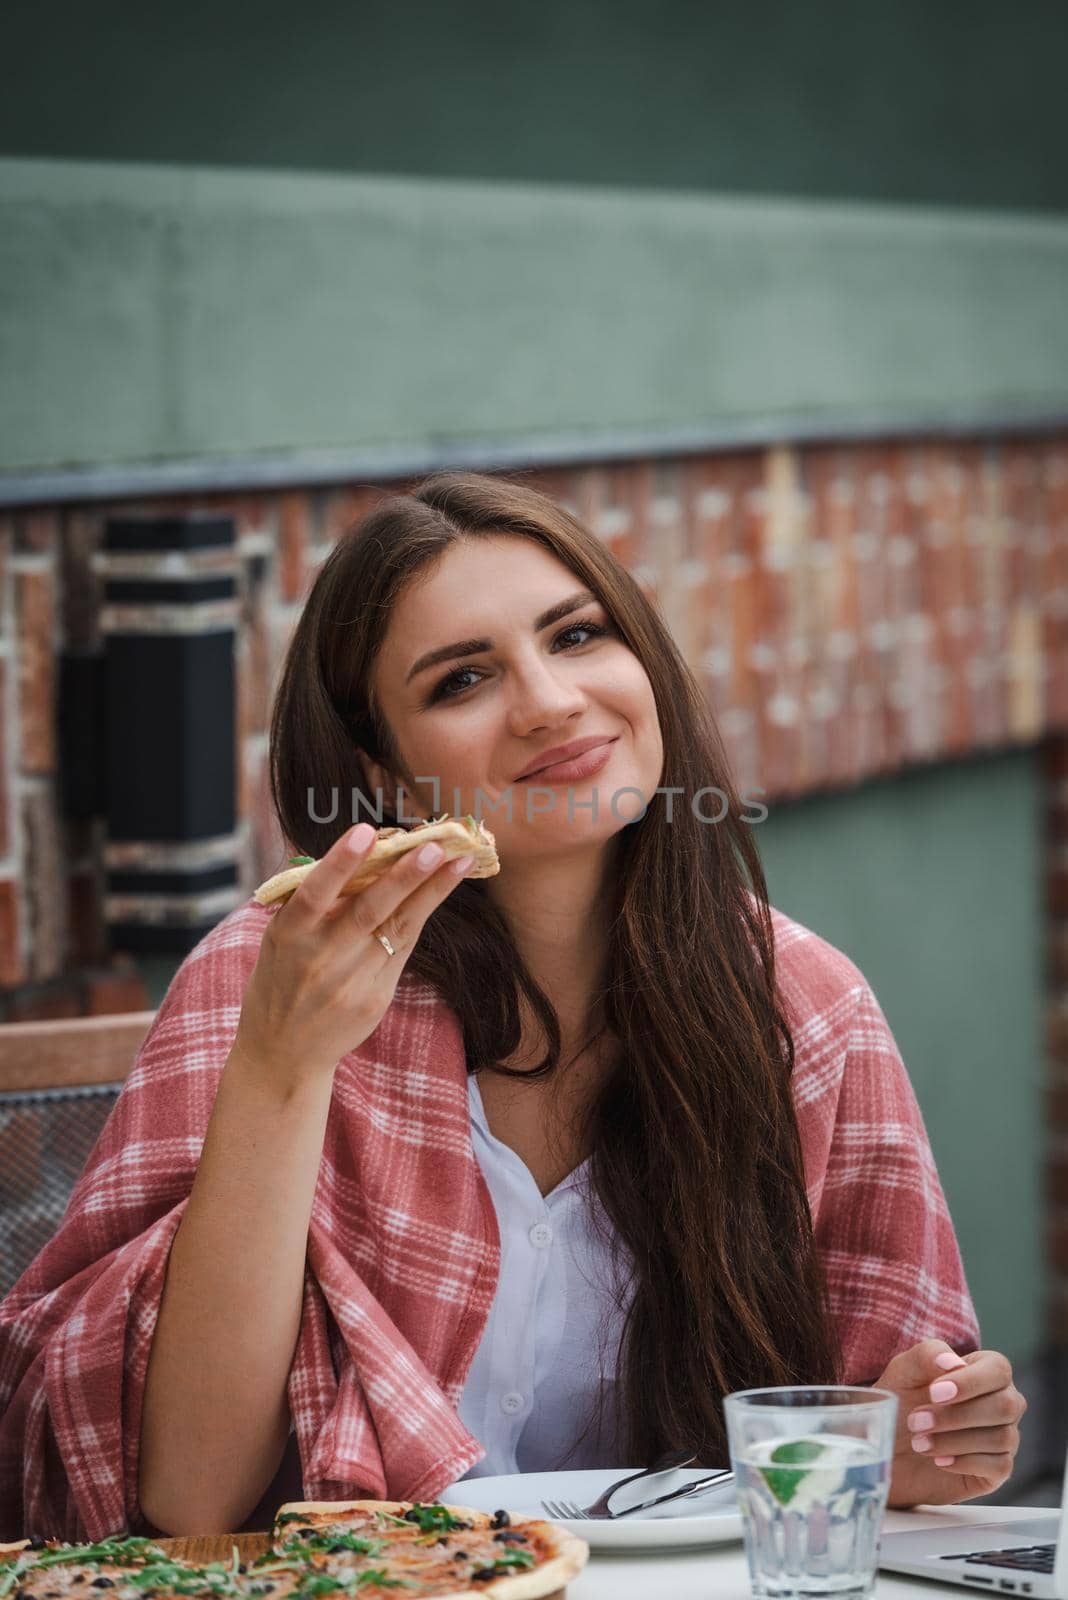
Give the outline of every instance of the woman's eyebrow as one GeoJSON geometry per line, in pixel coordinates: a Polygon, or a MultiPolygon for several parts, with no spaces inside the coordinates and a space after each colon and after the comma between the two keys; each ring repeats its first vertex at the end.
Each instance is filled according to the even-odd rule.
{"type": "MultiPolygon", "coordinates": [[[[439,647],[419,657],[409,671],[405,681],[406,686],[417,675],[431,667],[452,659],[487,651],[493,648],[493,640],[484,638],[466,640],[439,647]]],[[[589,590],[582,590],[560,601],[534,619],[533,625],[535,632],[540,631],[586,604],[597,601],[597,597],[589,590]]]]}

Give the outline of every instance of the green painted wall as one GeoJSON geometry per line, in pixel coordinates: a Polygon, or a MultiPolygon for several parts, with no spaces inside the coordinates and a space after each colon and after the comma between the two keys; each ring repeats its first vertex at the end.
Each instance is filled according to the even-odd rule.
{"type": "Polygon", "coordinates": [[[526,180],[1068,210],[1063,68],[1068,46],[1068,13],[1058,0],[933,4],[928,0],[716,0],[572,0],[512,7],[487,0],[403,0],[371,6],[321,0],[296,8],[279,0],[260,0],[254,11],[191,0],[181,6],[146,8],[127,0],[49,7],[11,0],[2,19],[6,76],[0,104],[0,153],[526,180]]]}
{"type": "Polygon", "coordinates": [[[362,451],[387,472],[393,451],[482,460],[484,451],[518,442],[549,456],[559,444],[594,456],[603,444],[716,434],[725,427],[758,436],[877,422],[898,430],[949,417],[968,427],[1034,413],[1068,415],[1068,219],[841,204],[623,193],[561,186],[434,182],[154,167],[0,161],[0,473],[115,463],[252,460],[362,451]]]}
{"type": "Polygon", "coordinates": [[[757,831],[772,903],[848,953],[871,984],[893,1030],[921,1106],[957,1232],[986,1347],[1004,1350],[1015,1363],[1031,1359],[1041,1346],[1043,1251],[1042,1233],[1043,935],[1040,789],[1035,753],[1021,750],[978,760],[930,767],[839,795],[775,807],[757,831]]]}

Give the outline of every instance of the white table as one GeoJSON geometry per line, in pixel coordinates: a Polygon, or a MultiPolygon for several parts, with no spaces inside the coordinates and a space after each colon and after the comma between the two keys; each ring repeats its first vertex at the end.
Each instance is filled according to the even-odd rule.
{"type": "MultiPolygon", "coordinates": [[[[629,1551],[614,1555],[592,1549],[584,1571],[568,1585],[568,1600],[750,1600],[748,1569],[741,1541],[694,1552],[670,1553],[629,1551]]],[[[1051,1507],[1002,1507],[965,1505],[910,1512],[888,1511],[883,1524],[885,1532],[987,1522],[1007,1516],[1049,1518],[1051,1507]]],[[[875,1589],[881,1600],[949,1600],[965,1594],[965,1589],[879,1572],[875,1589]]]]}

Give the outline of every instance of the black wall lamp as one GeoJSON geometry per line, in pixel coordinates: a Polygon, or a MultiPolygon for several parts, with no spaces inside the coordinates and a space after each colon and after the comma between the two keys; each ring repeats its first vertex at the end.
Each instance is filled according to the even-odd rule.
{"type": "Polygon", "coordinates": [[[62,684],[68,710],[60,725],[80,726],[76,705],[96,732],[91,753],[84,738],[68,744],[72,772],[64,786],[66,814],[102,804],[105,820],[106,920],[113,949],[147,952],[187,952],[240,900],[235,782],[235,640],[238,615],[238,554],[232,517],[188,513],[181,516],[121,516],[108,519],[94,565],[102,580],[101,652],[95,661],[67,662],[62,684]]]}

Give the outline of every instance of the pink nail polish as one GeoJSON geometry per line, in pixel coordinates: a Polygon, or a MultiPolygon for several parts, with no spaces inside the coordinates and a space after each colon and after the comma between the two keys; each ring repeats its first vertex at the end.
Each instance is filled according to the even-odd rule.
{"type": "Polygon", "coordinates": [[[908,1416],[907,1424],[910,1431],[926,1433],[934,1428],[935,1420],[933,1413],[926,1411],[920,1411],[908,1416]]]}
{"type": "Polygon", "coordinates": [[[938,1355],[935,1359],[935,1365],[944,1370],[951,1370],[966,1364],[961,1357],[952,1352],[945,1352],[938,1355]]]}
{"type": "Polygon", "coordinates": [[[923,1435],[915,1435],[911,1441],[911,1446],[914,1451],[921,1453],[928,1451],[931,1446],[931,1440],[929,1436],[923,1435]]]}
{"type": "Polygon", "coordinates": [[[956,1384],[947,1380],[940,1380],[930,1386],[930,1396],[932,1401],[936,1403],[949,1401],[957,1397],[959,1392],[956,1384]]]}
{"type": "Polygon", "coordinates": [[[937,1456],[933,1458],[935,1464],[940,1467],[947,1467],[953,1465],[955,1458],[952,1456],[937,1456]]]}

